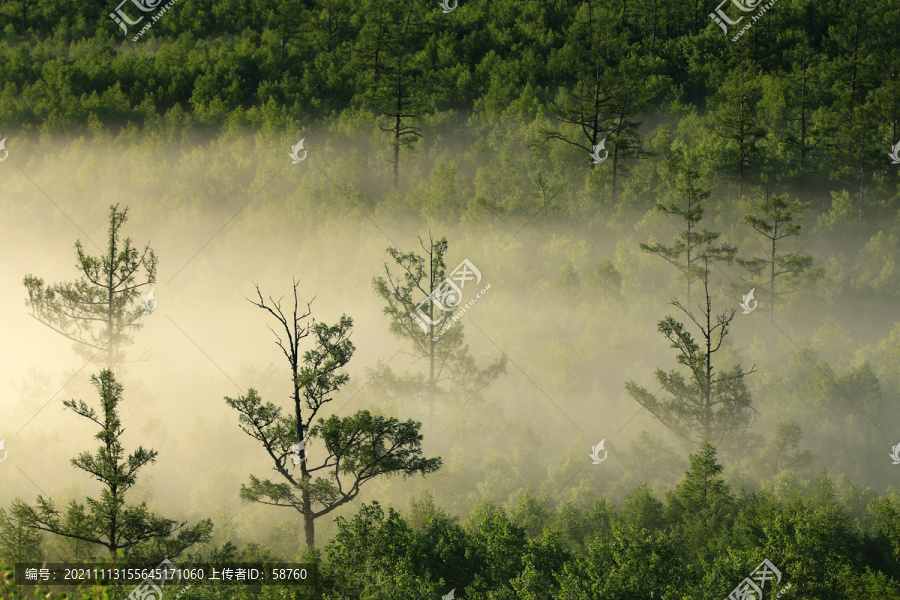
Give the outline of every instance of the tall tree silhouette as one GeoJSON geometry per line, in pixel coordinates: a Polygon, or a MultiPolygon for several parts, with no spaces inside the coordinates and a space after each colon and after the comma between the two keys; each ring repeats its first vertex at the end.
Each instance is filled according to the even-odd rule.
{"type": "Polygon", "coordinates": [[[95,436],[102,444],[95,454],[85,451],[71,461],[73,466],[89,474],[103,485],[100,499],[87,498],[86,506],[73,500],[64,514],[49,500],[39,495],[36,509],[19,500],[14,503],[13,513],[31,528],[103,547],[113,557],[119,549],[129,558],[148,561],[174,557],[196,544],[209,541],[214,525],[207,519],[185,529],[185,523],[157,516],[148,509],[145,502],[132,506],[126,505],[126,493],[136,484],[138,471],[146,465],[154,463],[158,454],[155,450],[139,447],[126,457],[120,438],[124,432],[118,413],[118,406],[121,402],[123,389],[110,370],[102,370],[99,376],[92,376],[91,380],[100,395],[101,405],[99,413],[83,401],[63,401],[66,407],[100,427],[100,432],[95,436]]]}
{"type": "Polygon", "coordinates": [[[45,285],[44,280],[29,274],[24,279],[24,285],[28,293],[27,303],[36,319],[75,343],[75,351],[86,359],[97,358],[108,370],[113,370],[125,360],[122,348],[132,342],[132,332],[141,328],[140,320],[146,310],[136,303],[141,297],[141,290],[156,282],[157,259],[149,244],[140,251],[132,245],[130,237],[122,240],[121,229],[127,219],[127,208],[121,211],[114,205],[110,209],[106,254],[96,258],[86,254],[80,240],[76,241],[77,266],[83,275],[78,281],[45,285]]]}
{"type": "Polygon", "coordinates": [[[356,350],[349,338],[353,321],[344,315],[333,327],[322,323],[305,324],[311,314],[310,303],[301,311],[295,281],[293,309],[283,310],[280,300],[264,299],[257,287],[258,300],[250,302],[272,315],[278,323],[277,343],[290,366],[292,383],[291,414],[283,414],[282,408],[270,402],[264,403],[254,388],[236,399],[225,397],[226,403],[238,412],[241,429],[260,443],[274,463],[273,470],[285,481],[279,482],[250,475],[249,484],[242,485],[240,493],[243,499],[267,505],[293,508],[303,515],[306,545],[315,546],[315,520],[353,500],[366,482],[383,475],[423,475],[437,471],[441,465],[441,458],[424,458],[421,453],[420,424],[411,420],[405,422],[360,411],[349,417],[331,416],[312,424],[319,412],[349,380],[349,375],[341,372],[356,350]],[[317,440],[324,444],[324,462],[312,467],[308,446],[317,440]],[[315,346],[301,355],[300,341],[312,334],[315,346]],[[299,463],[299,476],[293,471],[299,463]],[[315,477],[321,471],[326,477],[315,477]]]}
{"type": "MultiPolygon", "coordinates": [[[[390,246],[387,251],[402,272],[395,277],[388,264],[384,263],[385,277],[373,277],[373,288],[386,304],[383,311],[390,319],[389,331],[400,339],[411,343],[411,354],[417,359],[427,360],[428,374],[424,384],[429,414],[429,427],[433,426],[436,399],[441,394],[440,383],[445,382],[452,384],[461,395],[471,398],[505,372],[507,357],[503,355],[484,368],[479,368],[466,343],[462,324],[458,323],[457,305],[462,299],[448,282],[448,275],[444,258],[448,245],[447,239],[429,237],[427,243],[420,237],[419,242],[424,254],[406,253],[390,246]],[[446,294],[451,294],[454,302],[448,302],[446,294]]],[[[464,273],[458,277],[475,277],[470,273],[464,273]]]]}

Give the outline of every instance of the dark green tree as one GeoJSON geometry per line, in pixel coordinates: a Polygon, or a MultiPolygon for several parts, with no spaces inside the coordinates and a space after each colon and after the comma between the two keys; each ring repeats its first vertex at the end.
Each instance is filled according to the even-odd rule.
{"type": "Polygon", "coordinates": [[[708,440],[704,440],[696,453],[690,455],[690,467],[679,484],[666,495],[667,502],[666,517],[670,522],[677,523],[676,530],[679,537],[688,545],[695,560],[710,560],[727,548],[727,533],[735,518],[737,506],[733,493],[722,478],[722,466],[718,463],[716,449],[708,440]]]}
{"type": "Polygon", "coordinates": [[[662,212],[680,217],[684,223],[683,228],[671,246],[660,244],[638,244],[643,251],[662,257],[679,270],[683,275],[687,284],[687,307],[691,306],[691,290],[692,282],[697,279],[708,280],[710,262],[730,263],[737,253],[737,249],[725,243],[716,243],[722,234],[715,232],[711,232],[704,228],[700,230],[699,225],[704,213],[703,202],[710,197],[710,191],[701,189],[695,185],[700,175],[696,170],[684,167],[681,171],[680,183],[677,190],[684,204],[657,202],[656,209],[662,212]]]}
{"type": "Polygon", "coordinates": [[[101,408],[99,413],[83,401],[63,401],[66,407],[101,427],[96,437],[102,444],[94,455],[86,451],[71,461],[73,466],[86,472],[104,486],[100,499],[86,498],[86,505],[73,500],[64,514],[51,501],[39,495],[36,508],[18,499],[13,506],[13,516],[32,528],[103,547],[113,558],[120,549],[128,559],[153,561],[175,557],[196,544],[209,541],[214,526],[208,519],[186,528],[185,523],[157,516],[148,509],[145,502],[130,506],[126,504],[126,494],[136,483],[138,470],[155,462],[158,452],[140,447],[127,456],[119,439],[124,432],[118,413],[123,389],[108,369],[90,379],[101,397],[101,408]]]}
{"type": "Polygon", "coordinates": [[[110,207],[107,254],[97,257],[87,255],[80,240],[76,242],[77,268],[84,274],[78,281],[46,285],[43,279],[28,274],[23,280],[28,294],[27,303],[36,319],[75,343],[75,351],[87,360],[100,356],[107,369],[113,370],[123,362],[124,355],[121,349],[132,342],[131,332],[141,329],[140,319],[146,312],[143,306],[134,304],[141,298],[141,288],[151,285],[156,281],[157,258],[148,245],[141,251],[132,246],[130,238],[121,239],[121,229],[127,219],[127,208],[120,212],[116,204],[110,207]]]}
{"type": "Polygon", "coordinates": [[[658,329],[671,343],[671,347],[677,350],[676,362],[687,369],[687,376],[676,370],[667,371],[656,369],[656,379],[669,397],[663,399],[632,381],[626,382],[626,392],[652,414],[683,442],[695,448],[707,441],[719,444],[730,443],[729,450],[737,450],[746,442],[738,433],[748,428],[755,411],[744,377],[756,370],[745,371],[737,363],[729,370],[717,372],[713,359],[724,343],[736,311],[732,309],[714,316],[711,297],[708,259],[704,258],[702,279],[705,302],[700,308],[699,317],[675,300],[670,303],[680,309],[700,332],[699,343],[684,324],[669,316],[658,323],[658,329]]]}
{"type": "Polygon", "coordinates": [[[419,121],[430,105],[426,79],[429,70],[426,57],[422,51],[426,40],[424,9],[422,4],[411,0],[369,0],[361,10],[367,17],[359,35],[355,54],[357,58],[360,88],[357,98],[359,102],[376,110],[381,119],[379,129],[391,135],[393,177],[392,184],[395,189],[398,185],[401,147],[412,145],[422,136],[419,121]]]}
{"type": "Polygon", "coordinates": [[[566,564],[560,577],[560,597],[575,600],[590,600],[596,598],[615,598],[630,599],[683,597],[692,586],[692,578],[681,557],[676,541],[668,534],[652,534],[646,531],[626,531],[616,526],[611,537],[597,537],[591,545],[586,556],[577,558],[566,564]]]}
{"type": "MultiPolygon", "coordinates": [[[[565,44],[551,56],[551,64],[554,69],[567,75],[566,84],[560,88],[550,108],[562,127],[540,129],[544,141],[558,140],[582,149],[589,155],[598,144],[604,142],[600,158],[611,157],[611,195],[613,204],[617,203],[623,159],[640,157],[642,144],[639,130],[641,122],[637,118],[662,91],[664,79],[658,74],[658,64],[637,44],[632,44],[620,25],[621,10],[615,5],[586,0],[579,4],[573,20],[567,31],[565,44]]],[[[592,157],[585,156],[586,163],[593,169],[598,165],[592,157]]]]}
{"type": "Polygon", "coordinates": [[[786,238],[799,235],[802,226],[794,221],[809,206],[783,196],[773,196],[767,199],[757,201],[752,205],[753,214],[744,215],[744,220],[763,237],[767,255],[763,257],[755,257],[747,260],[737,259],[738,263],[750,272],[754,278],[763,278],[768,287],[769,313],[770,328],[773,323],[776,309],[777,298],[797,291],[823,275],[821,270],[811,270],[813,259],[810,253],[803,254],[779,252],[780,242],[786,238]]]}
{"type": "Polygon", "coordinates": [[[744,187],[752,167],[758,163],[761,141],[765,138],[766,132],[761,126],[757,111],[760,93],[758,73],[752,68],[753,63],[744,55],[744,51],[740,50],[733,67],[727,73],[717,93],[711,98],[712,116],[715,123],[715,134],[724,141],[724,149],[729,156],[729,170],[737,175],[738,191],[738,199],[742,199],[744,187]]]}

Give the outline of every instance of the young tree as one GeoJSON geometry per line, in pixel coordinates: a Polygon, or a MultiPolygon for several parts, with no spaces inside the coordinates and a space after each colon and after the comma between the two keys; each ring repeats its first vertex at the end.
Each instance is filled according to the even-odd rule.
{"type": "MultiPolygon", "coordinates": [[[[575,85],[561,88],[551,109],[564,129],[540,129],[544,141],[559,140],[582,149],[589,155],[597,144],[605,140],[610,143],[612,203],[616,204],[623,159],[641,156],[640,122],[636,118],[662,90],[662,80],[657,74],[654,61],[643,55],[641,46],[631,44],[627,35],[619,24],[623,12],[613,5],[605,5],[594,0],[587,0],[581,3],[566,34],[566,44],[551,56],[551,67],[566,75],[575,85]]],[[[592,170],[598,166],[586,155],[586,162],[592,170]]]]}
{"type": "Polygon", "coordinates": [[[42,560],[41,536],[40,532],[33,529],[22,519],[12,514],[8,514],[4,509],[0,509],[0,565],[12,565],[18,562],[36,562],[42,560]]]}
{"type": "Polygon", "coordinates": [[[359,69],[362,74],[360,80],[365,87],[358,96],[360,101],[374,108],[388,122],[378,124],[382,132],[390,133],[392,140],[393,188],[398,187],[400,151],[402,146],[413,144],[422,136],[417,121],[425,112],[429,99],[426,83],[428,69],[422,52],[426,38],[422,4],[407,0],[380,0],[361,10],[368,17],[359,35],[359,46],[356,54],[362,62],[359,69]]]}
{"type": "Polygon", "coordinates": [[[754,465],[754,471],[761,477],[773,477],[779,474],[783,469],[800,470],[806,468],[815,460],[816,454],[808,450],[800,450],[799,446],[802,438],[802,431],[798,422],[792,418],[778,424],[773,436],[754,465]]]}
{"type": "Polygon", "coordinates": [[[760,125],[757,116],[757,106],[759,93],[759,79],[750,62],[745,58],[742,48],[736,60],[737,64],[728,72],[717,93],[711,99],[713,120],[716,124],[715,134],[724,140],[725,148],[731,155],[738,180],[738,200],[742,199],[744,186],[751,167],[757,159],[760,150],[759,146],[766,133],[760,125]]]}
{"type": "Polygon", "coordinates": [[[736,514],[736,504],[733,494],[725,481],[721,478],[722,466],[718,463],[716,449],[708,440],[704,440],[697,453],[690,455],[690,468],[677,486],[666,494],[667,504],[666,511],[668,521],[677,523],[676,528],[695,559],[710,561],[725,551],[723,543],[727,538],[721,534],[730,527],[736,514]]]}
{"type": "Polygon", "coordinates": [[[145,312],[144,307],[134,305],[141,296],[140,288],[153,284],[156,280],[157,258],[148,245],[141,251],[131,245],[131,238],[122,239],[120,230],[127,219],[127,208],[121,211],[115,205],[110,207],[107,253],[99,258],[87,255],[80,240],[76,242],[77,266],[83,274],[79,281],[45,285],[44,280],[29,274],[24,279],[24,285],[28,293],[28,303],[35,318],[73,342],[77,353],[88,360],[102,354],[102,362],[109,371],[121,364],[124,358],[121,348],[132,343],[131,332],[141,328],[140,319],[145,312]],[[143,281],[138,283],[138,273],[143,270],[143,281]]]}
{"type": "MultiPolygon", "coordinates": [[[[420,256],[414,252],[404,253],[390,246],[387,251],[402,270],[402,275],[395,278],[386,262],[384,266],[386,277],[373,277],[373,285],[376,292],[386,303],[383,312],[390,317],[389,331],[400,339],[411,343],[413,357],[427,360],[428,374],[425,382],[429,408],[429,427],[433,426],[435,402],[441,382],[451,382],[466,396],[473,397],[505,371],[507,359],[505,354],[483,369],[478,367],[465,342],[462,325],[454,322],[459,318],[455,311],[462,298],[449,298],[459,294],[447,283],[454,275],[447,276],[444,256],[449,245],[445,237],[437,240],[430,237],[427,246],[421,237],[419,242],[425,254],[420,256]]],[[[468,279],[475,276],[464,263],[452,284],[458,282],[461,290],[468,279]]]]}
{"type": "Polygon", "coordinates": [[[225,397],[226,403],[238,412],[241,430],[261,443],[274,463],[273,469],[285,482],[278,482],[250,475],[249,485],[242,485],[240,494],[244,500],[275,506],[292,507],[303,515],[306,542],[309,547],[315,546],[315,520],[354,499],[367,481],[382,475],[400,474],[405,477],[435,472],[441,467],[441,458],[422,458],[420,424],[411,420],[404,422],[360,411],[349,417],[340,418],[335,415],[312,424],[319,411],[349,380],[349,375],[340,372],[351,358],[355,348],[349,338],[353,321],[344,315],[333,327],[323,323],[303,324],[311,314],[310,303],[301,312],[295,282],[293,310],[286,314],[279,302],[270,297],[267,303],[257,286],[258,301],[250,302],[275,317],[284,336],[276,332],[277,343],[291,366],[293,414],[283,415],[281,407],[263,401],[254,389],[236,399],[225,397]],[[328,454],[319,466],[310,466],[306,444],[320,438],[328,454]],[[300,355],[300,341],[312,334],[316,346],[300,355]],[[294,471],[298,462],[300,467],[299,477],[294,471]],[[320,471],[327,476],[313,478],[320,471]]]}
{"type": "Polygon", "coordinates": [[[129,558],[152,561],[176,556],[192,546],[210,540],[213,524],[208,519],[186,529],[185,523],[157,516],[148,509],[145,502],[135,506],[126,505],[126,494],[136,483],[138,471],[146,465],[154,463],[158,452],[140,447],[126,457],[124,449],[119,439],[124,432],[118,413],[123,389],[110,370],[102,370],[99,376],[94,375],[91,379],[101,398],[101,408],[99,413],[83,401],[67,400],[64,405],[79,415],[93,422],[101,428],[96,437],[103,443],[93,456],[87,450],[71,461],[72,465],[90,474],[104,486],[100,499],[87,498],[86,506],[73,500],[63,516],[50,499],[38,496],[36,509],[17,499],[13,506],[13,515],[32,528],[103,547],[113,556],[120,550],[129,558]]]}
{"type": "Polygon", "coordinates": [[[675,370],[668,372],[656,369],[656,379],[671,398],[660,400],[654,394],[632,381],[627,382],[626,391],[636,401],[649,411],[685,443],[698,447],[706,440],[718,446],[727,441],[739,446],[734,435],[748,426],[755,411],[751,405],[751,397],[744,380],[745,376],[756,371],[754,367],[747,373],[738,365],[720,373],[716,372],[712,356],[721,349],[736,311],[731,309],[714,317],[709,288],[708,258],[703,257],[704,275],[702,279],[706,306],[701,306],[699,318],[676,300],[671,303],[682,311],[699,330],[701,339],[699,344],[683,324],[668,316],[658,324],[658,329],[671,343],[671,347],[678,351],[677,362],[688,369],[687,377],[675,370]]]}
{"type": "Polygon", "coordinates": [[[777,298],[798,291],[803,285],[822,276],[822,271],[811,271],[813,260],[811,254],[783,253],[778,252],[779,242],[786,238],[799,235],[802,225],[794,223],[796,213],[801,213],[807,208],[806,204],[781,196],[773,196],[768,199],[759,201],[753,204],[754,213],[745,215],[744,220],[765,239],[767,257],[755,257],[748,260],[737,259],[738,263],[750,272],[754,278],[765,277],[768,289],[770,329],[774,321],[777,298]],[[785,284],[776,290],[776,282],[785,284]]]}
{"type": "Polygon", "coordinates": [[[691,288],[693,280],[707,278],[709,263],[714,261],[731,262],[738,250],[727,244],[715,244],[721,234],[703,229],[698,232],[698,224],[702,219],[704,210],[702,204],[710,195],[709,191],[698,188],[695,183],[700,175],[695,169],[685,168],[681,172],[681,185],[676,188],[685,203],[684,208],[673,202],[668,204],[657,203],[656,209],[664,213],[681,217],[684,222],[684,228],[670,247],[659,243],[651,245],[642,243],[638,244],[643,251],[662,257],[679,270],[683,275],[687,284],[687,306],[691,306],[691,288]]]}

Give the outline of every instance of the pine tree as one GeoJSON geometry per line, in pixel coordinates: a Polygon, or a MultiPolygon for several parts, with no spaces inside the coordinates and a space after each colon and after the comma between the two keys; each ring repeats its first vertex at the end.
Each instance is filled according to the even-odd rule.
{"type": "Polygon", "coordinates": [[[293,508],[303,515],[306,545],[315,546],[315,520],[353,500],[366,482],[384,475],[424,475],[437,471],[441,465],[441,458],[424,458],[421,453],[420,424],[411,420],[405,422],[360,411],[349,417],[341,418],[335,415],[313,422],[319,412],[349,380],[349,375],[341,372],[356,350],[349,338],[353,320],[344,315],[333,327],[323,323],[303,324],[312,312],[308,303],[305,312],[301,310],[295,281],[293,309],[286,313],[279,302],[270,297],[267,302],[257,287],[258,301],[250,302],[269,313],[277,320],[284,336],[276,333],[277,344],[290,364],[292,383],[292,407],[289,415],[283,414],[282,408],[270,402],[264,403],[254,388],[236,399],[225,397],[226,403],[238,412],[241,429],[260,443],[274,463],[274,469],[285,482],[278,482],[250,475],[249,484],[242,485],[240,493],[244,500],[268,505],[293,508]],[[307,444],[321,439],[327,454],[321,464],[312,467],[307,444]],[[310,335],[314,336],[315,346],[301,355],[300,341],[310,335]],[[326,477],[313,477],[320,471],[326,473],[326,477]],[[293,471],[299,463],[299,476],[293,471]]]}
{"type": "Polygon", "coordinates": [[[696,559],[711,560],[725,549],[718,547],[727,538],[721,534],[732,524],[736,510],[736,503],[732,492],[721,476],[724,468],[718,463],[716,448],[708,440],[704,440],[696,453],[690,455],[690,468],[676,488],[667,493],[667,519],[678,524],[677,528],[696,559]]]}
{"type": "Polygon", "coordinates": [[[63,516],[50,499],[38,496],[36,509],[17,499],[13,506],[13,514],[29,527],[105,548],[112,558],[121,550],[126,558],[151,561],[174,557],[196,544],[209,541],[214,525],[207,519],[185,529],[185,523],[157,516],[148,509],[145,502],[132,506],[126,504],[126,493],[136,484],[138,471],[146,465],[154,463],[158,454],[155,450],[139,447],[127,456],[119,439],[125,431],[118,416],[118,407],[122,400],[123,388],[108,369],[90,379],[100,395],[101,408],[99,413],[83,401],[67,400],[63,404],[78,415],[95,423],[101,429],[96,436],[102,444],[94,455],[86,451],[71,460],[72,465],[89,474],[103,485],[100,499],[86,498],[86,505],[73,500],[63,516]]]}
{"type": "MultiPolygon", "coordinates": [[[[389,331],[398,338],[412,344],[411,354],[414,358],[427,361],[425,388],[429,414],[429,427],[433,426],[435,405],[442,382],[452,382],[461,393],[471,398],[505,372],[507,357],[503,355],[486,367],[479,369],[465,342],[462,324],[458,323],[457,306],[462,300],[455,288],[461,291],[466,282],[476,277],[464,262],[460,267],[466,272],[455,276],[464,278],[453,281],[448,276],[444,259],[448,246],[447,240],[429,237],[428,245],[419,237],[424,256],[414,252],[404,253],[392,246],[386,250],[403,272],[398,278],[393,275],[388,264],[384,263],[385,277],[373,277],[373,288],[386,304],[383,311],[390,319],[389,331]]],[[[391,377],[391,371],[386,372],[382,377],[391,377]]]]}
{"type": "Polygon", "coordinates": [[[410,146],[422,137],[419,121],[429,106],[426,77],[429,71],[426,59],[422,52],[426,38],[424,17],[421,4],[410,0],[373,0],[360,11],[368,17],[359,35],[358,48],[354,54],[360,62],[358,70],[363,88],[357,96],[358,101],[375,109],[383,119],[378,128],[391,135],[393,173],[392,184],[395,189],[399,184],[400,147],[410,146]]]}
{"type": "Polygon", "coordinates": [[[753,205],[753,214],[744,215],[744,221],[748,224],[765,239],[767,257],[755,257],[748,260],[738,259],[737,262],[751,273],[754,278],[763,277],[768,287],[769,315],[770,327],[774,325],[777,298],[797,291],[823,275],[822,270],[812,270],[813,259],[810,253],[803,254],[779,252],[780,242],[787,238],[799,235],[802,226],[794,222],[798,214],[806,210],[809,205],[781,196],[773,196],[767,199],[757,201],[753,205]]]}
{"type": "Polygon", "coordinates": [[[658,331],[666,337],[677,351],[676,362],[687,369],[687,377],[677,370],[666,372],[661,369],[656,369],[656,379],[669,397],[661,400],[653,393],[631,381],[626,383],[626,392],[688,446],[699,447],[707,440],[719,446],[728,441],[731,451],[742,447],[740,432],[748,427],[755,410],[752,406],[752,399],[744,379],[756,370],[744,371],[737,363],[729,370],[717,371],[714,356],[720,350],[727,337],[736,309],[731,309],[714,316],[710,294],[709,259],[702,255],[703,273],[702,280],[705,303],[700,306],[700,316],[696,315],[676,300],[670,303],[682,311],[700,332],[699,343],[683,324],[668,316],[658,323],[658,331]]]}
{"type": "Polygon", "coordinates": [[[78,281],[46,285],[43,279],[28,274],[23,280],[28,294],[28,303],[35,318],[73,342],[77,353],[89,360],[102,355],[102,362],[108,370],[113,370],[125,360],[122,348],[132,342],[131,333],[142,328],[140,320],[146,311],[144,306],[134,306],[141,295],[141,288],[152,285],[156,281],[157,259],[149,244],[141,251],[132,246],[130,238],[121,239],[121,229],[127,219],[127,208],[121,211],[116,204],[110,207],[107,254],[97,257],[87,255],[80,240],[76,242],[77,265],[83,275],[78,281]],[[142,269],[144,281],[138,282],[138,276],[142,269]]]}
{"type": "Polygon", "coordinates": [[[656,208],[662,212],[680,217],[685,225],[671,247],[659,243],[651,245],[642,243],[638,244],[643,251],[662,257],[679,270],[684,276],[687,286],[687,305],[691,307],[691,287],[694,280],[708,278],[708,266],[714,262],[731,262],[736,254],[736,248],[724,243],[720,244],[716,243],[721,234],[703,229],[698,231],[698,226],[702,219],[704,211],[703,202],[710,197],[710,191],[700,189],[696,184],[700,174],[695,170],[690,168],[682,168],[680,175],[681,184],[677,189],[683,204],[671,203],[657,203],[656,208]]]}

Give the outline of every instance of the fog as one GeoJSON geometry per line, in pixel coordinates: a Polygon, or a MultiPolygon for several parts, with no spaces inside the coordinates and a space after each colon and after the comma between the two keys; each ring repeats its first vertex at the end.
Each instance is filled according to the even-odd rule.
{"type": "MultiPolygon", "coordinates": [[[[271,476],[271,461],[258,444],[239,429],[236,414],[223,400],[256,388],[264,400],[289,407],[290,371],[270,329],[278,324],[247,300],[257,292],[290,303],[293,277],[317,322],[334,323],[343,313],[353,318],[356,352],[348,367],[352,382],[319,413],[346,416],[363,409],[422,422],[424,456],[442,456],[441,471],[426,477],[375,479],[351,502],[317,522],[317,541],[324,543],[334,533],[333,517],[355,513],[362,502],[377,500],[406,512],[409,500],[427,489],[450,514],[464,515],[481,499],[506,504],[525,488],[585,507],[602,494],[618,500],[643,480],[662,490],[680,480],[688,455],[659,422],[624,393],[630,379],[656,392],[655,369],[675,369],[674,352],[656,327],[664,315],[682,316],[667,302],[684,294],[684,283],[663,259],[640,252],[638,242],[670,242],[679,231],[670,218],[651,209],[657,198],[605,210],[567,174],[550,174],[561,190],[548,214],[542,209],[534,177],[539,159],[461,154],[462,143],[437,137],[402,155],[400,191],[390,190],[390,169],[377,132],[292,131],[202,140],[109,138],[20,140],[0,169],[0,251],[0,332],[0,434],[9,456],[0,466],[0,506],[45,495],[60,504],[100,492],[100,484],[70,464],[73,455],[96,449],[95,426],[61,406],[70,397],[99,406],[88,377],[102,368],[78,358],[70,342],[31,316],[21,279],[31,273],[50,283],[77,280],[73,244],[80,239],[89,255],[103,254],[110,203],[129,208],[123,232],[140,249],[148,242],[159,258],[155,311],[143,317],[118,378],[125,389],[121,413],[127,453],[139,445],[159,451],[157,463],[142,470],[128,503],[144,500],[162,515],[194,522],[209,516],[216,525],[214,541],[260,541],[291,555],[299,549],[302,520],[294,510],[241,502],[237,492],[250,475],[271,476]],[[472,353],[482,367],[506,353],[507,371],[468,404],[451,395],[429,423],[427,408],[368,384],[385,362],[395,373],[422,372],[426,365],[409,354],[409,343],[391,335],[371,279],[384,273],[385,260],[398,273],[385,248],[422,252],[417,237],[448,238],[447,271],[468,258],[491,287],[459,320],[472,353]],[[621,290],[607,293],[587,284],[592,270],[608,258],[622,277],[621,290]],[[591,466],[589,449],[605,438],[610,461],[591,466]],[[308,159],[291,165],[287,150],[304,135],[308,159]],[[561,278],[568,260],[578,274],[577,285],[565,285],[561,278]]],[[[879,432],[861,411],[869,400],[839,375],[869,359],[885,406],[896,405],[900,384],[894,360],[900,342],[893,301],[839,290],[860,265],[855,222],[820,228],[813,212],[791,248],[809,250],[828,275],[781,306],[772,330],[764,310],[736,317],[719,359],[722,369],[737,363],[758,370],[747,378],[758,415],[751,431],[767,442],[777,423],[795,417],[804,430],[801,446],[819,454],[805,476],[821,471],[881,490],[894,480],[879,458],[900,438],[883,413],[879,432]],[[823,389],[819,405],[790,391],[808,378],[823,389]]],[[[704,221],[748,256],[763,247],[733,206],[712,196],[704,221]]],[[[716,312],[738,307],[741,298],[727,284],[742,285],[740,268],[716,270],[716,312]]],[[[756,458],[735,453],[723,458],[730,481],[753,489],[756,458]]],[[[312,442],[306,449],[315,463],[323,449],[312,442]]]]}

